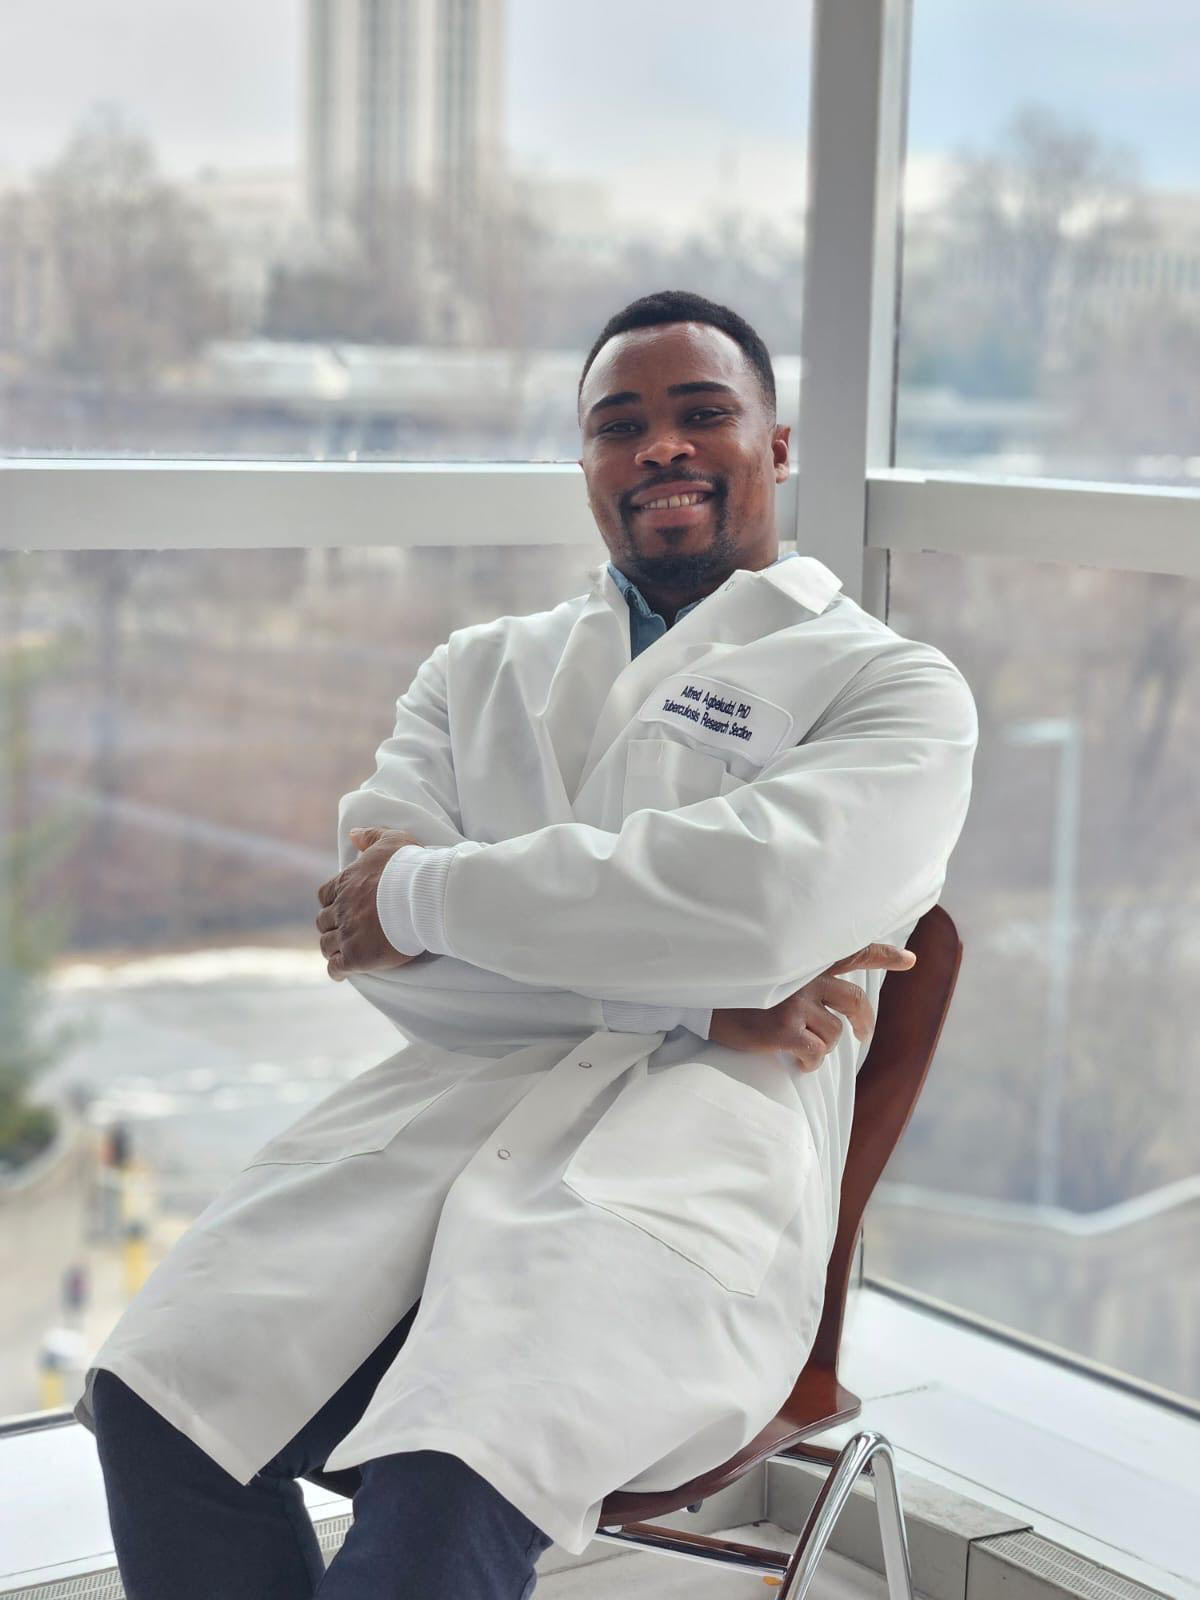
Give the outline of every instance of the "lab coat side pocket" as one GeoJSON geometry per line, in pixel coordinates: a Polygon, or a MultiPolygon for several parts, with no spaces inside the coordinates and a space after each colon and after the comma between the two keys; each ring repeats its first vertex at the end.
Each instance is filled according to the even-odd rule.
{"type": "Polygon", "coordinates": [[[580,1198],[627,1221],[703,1270],[730,1292],[756,1296],[786,1228],[805,1201],[817,1155],[806,1117],[772,1102],[756,1090],[702,1062],[688,1062],[631,1080],[582,1140],[565,1166],[562,1182],[580,1198]]]}
{"type": "Polygon", "coordinates": [[[411,1052],[405,1051],[356,1076],[307,1112],[253,1155],[242,1170],[269,1164],[309,1164],[337,1162],[349,1157],[379,1152],[420,1115],[453,1088],[457,1080],[419,1069],[419,1062],[402,1063],[400,1058],[411,1052]]]}

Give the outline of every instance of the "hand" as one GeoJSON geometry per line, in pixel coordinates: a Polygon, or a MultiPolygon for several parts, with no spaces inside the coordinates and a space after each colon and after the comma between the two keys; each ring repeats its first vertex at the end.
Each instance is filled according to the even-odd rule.
{"type": "Polygon", "coordinates": [[[833,964],[811,982],[769,1009],[714,1009],[708,1037],[718,1043],[743,1050],[774,1050],[792,1053],[801,1071],[815,1071],[842,1035],[843,1023],[828,1007],[834,1007],[849,1019],[860,1042],[874,1029],[875,1014],[862,987],[833,976],[840,972],[872,969],[909,970],[918,960],[914,952],[887,944],[874,943],[833,964]]]}
{"type": "Polygon", "coordinates": [[[380,877],[390,857],[404,845],[422,843],[401,830],[373,827],[351,829],[350,840],[363,854],[317,890],[322,910],[315,920],[322,954],[328,958],[328,975],[339,982],[351,971],[369,971],[404,966],[416,957],[396,951],[383,933],[376,907],[376,894],[380,877]]]}

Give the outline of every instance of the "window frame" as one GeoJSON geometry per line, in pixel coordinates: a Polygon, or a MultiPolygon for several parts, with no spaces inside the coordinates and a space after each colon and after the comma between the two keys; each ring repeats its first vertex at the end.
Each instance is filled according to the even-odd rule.
{"type": "MultiPolygon", "coordinates": [[[[1200,576],[1200,490],[895,469],[895,449],[903,212],[902,199],[913,0],[814,0],[807,185],[808,199],[798,462],[777,498],[779,538],[832,567],[849,595],[886,621],[889,557],[894,549],[1200,576]]],[[[605,557],[576,462],[326,462],[0,457],[0,550],[75,549],[557,545],[595,542],[597,563],[605,557]]],[[[59,1413],[40,1413],[17,1424],[50,1426],[59,1413]]],[[[1031,1342],[1007,1328],[1002,1335],[1016,1346],[1031,1342]]]]}

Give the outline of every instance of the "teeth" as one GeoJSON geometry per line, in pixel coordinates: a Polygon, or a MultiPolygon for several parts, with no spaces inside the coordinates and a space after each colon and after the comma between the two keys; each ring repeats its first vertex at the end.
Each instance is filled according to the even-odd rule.
{"type": "Polygon", "coordinates": [[[642,509],[676,508],[680,506],[698,504],[708,497],[705,491],[681,495],[673,495],[669,497],[655,500],[643,504],[642,509]]]}

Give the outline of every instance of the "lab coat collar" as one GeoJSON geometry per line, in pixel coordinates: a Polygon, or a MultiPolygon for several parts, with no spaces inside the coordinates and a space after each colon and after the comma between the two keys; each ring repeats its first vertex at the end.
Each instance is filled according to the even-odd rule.
{"type": "MultiPolygon", "coordinates": [[[[575,795],[657,682],[710,651],[714,645],[736,646],[788,626],[803,622],[824,612],[842,587],[841,579],[814,557],[802,557],[759,569],[740,568],[635,658],[631,657],[629,607],[606,562],[590,571],[591,591],[577,625],[579,643],[588,634],[599,647],[600,634],[592,631],[601,624],[605,636],[616,625],[626,665],[618,672],[595,719],[590,741],[580,763],[579,735],[564,775],[569,796],[575,795]],[[775,595],[790,603],[781,608],[775,595]]],[[[575,719],[579,719],[575,692],[564,693],[571,676],[556,677],[547,712],[557,739],[567,740],[565,699],[572,700],[575,719]]],[[[597,682],[598,668],[587,676],[597,682]]]]}

